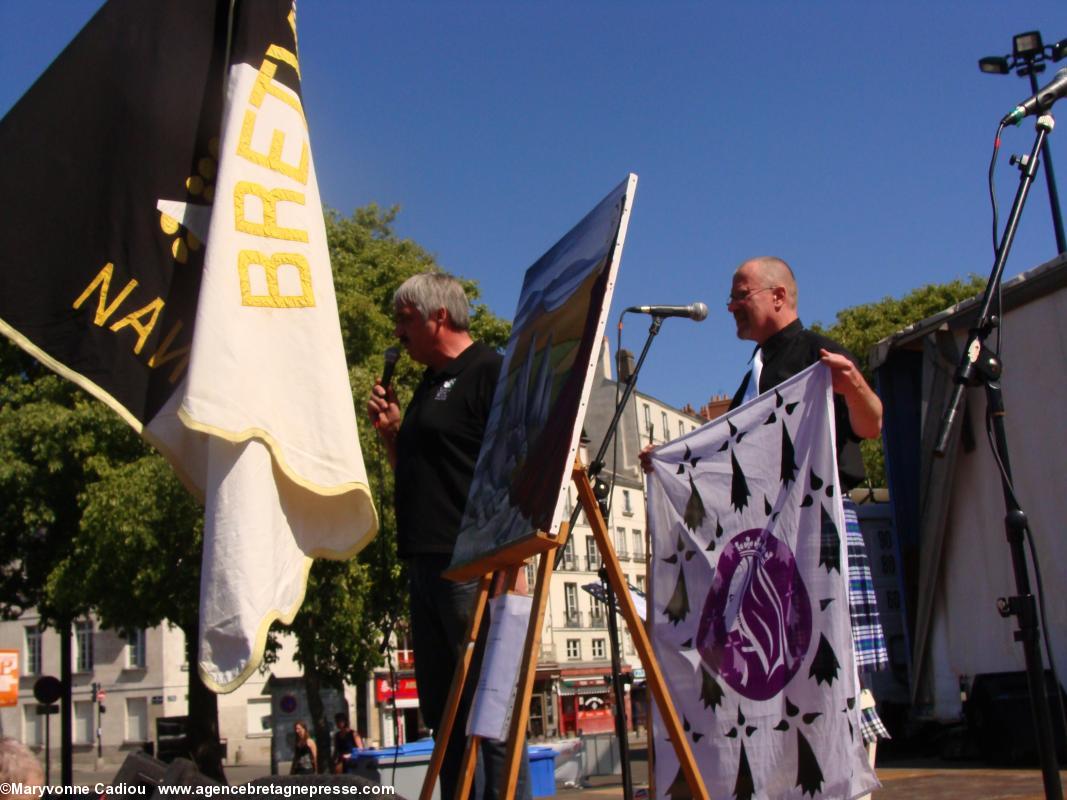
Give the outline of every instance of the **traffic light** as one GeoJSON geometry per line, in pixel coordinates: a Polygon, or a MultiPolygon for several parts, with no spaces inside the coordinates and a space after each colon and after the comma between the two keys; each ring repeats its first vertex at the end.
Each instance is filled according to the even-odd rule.
{"type": "Polygon", "coordinates": [[[93,682],[91,685],[91,692],[92,701],[98,705],[98,710],[100,714],[106,713],[106,708],[103,703],[105,695],[102,685],[98,682],[93,682]]]}

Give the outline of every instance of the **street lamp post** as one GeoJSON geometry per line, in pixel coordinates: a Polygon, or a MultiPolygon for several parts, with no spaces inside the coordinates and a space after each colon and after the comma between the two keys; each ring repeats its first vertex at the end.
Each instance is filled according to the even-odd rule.
{"type": "MultiPolygon", "coordinates": [[[[1037,95],[1039,88],[1036,76],[1045,70],[1045,61],[1059,62],[1067,53],[1067,38],[1052,45],[1043,45],[1040,31],[1031,31],[1013,36],[1013,53],[1003,57],[992,56],[979,59],[979,67],[982,72],[993,74],[1007,74],[1013,70],[1020,76],[1028,76],[1033,93],[1037,95]]],[[[1058,253],[1067,252],[1067,247],[1049,144],[1046,138],[1041,148],[1058,253]]]]}

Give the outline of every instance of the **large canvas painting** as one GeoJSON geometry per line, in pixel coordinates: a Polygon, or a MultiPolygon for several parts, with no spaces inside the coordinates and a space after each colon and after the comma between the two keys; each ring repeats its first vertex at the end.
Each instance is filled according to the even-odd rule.
{"type": "Polygon", "coordinates": [[[537,532],[555,533],[563,513],[563,488],[570,476],[622,249],[637,178],[631,174],[526,271],[513,326],[451,566],[461,566],[537,532]]]}

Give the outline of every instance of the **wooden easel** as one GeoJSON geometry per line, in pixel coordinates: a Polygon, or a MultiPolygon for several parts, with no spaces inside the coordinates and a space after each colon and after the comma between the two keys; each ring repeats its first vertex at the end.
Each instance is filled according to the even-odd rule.
{"type": "MultiPolygon", "coordinates": [[[[514,798],[529,712],[529,704],[535,677],[540,636],[557,549],[565,545],[570,534],[565,523],[555,538],[540,532],[444,574],[454,580],[480,579],[463,657],[457,665],[440,730],[435,732],[435,746],[420,795],[420,800],[431,800],[469,673],[474,649],[494,573],[503,570],[505,586],[512,588],[525,559],[539,555],[537,580],[508,735],[504,779],[505,789],[501,796],[507,800],[514,798]]],[[[686,734],[671,702],[664,679],[647,634],[638,614],[584,466],[576,461],[572,474],[580,502],[592,531],[618,604],[646,673],[646,678],[693,797],[706,800],[709,796],[692,754],[686,734]]],[[[457,798],[467,798],[473,780],[480,737],[469,736],[461,768],[457,798]]]]}

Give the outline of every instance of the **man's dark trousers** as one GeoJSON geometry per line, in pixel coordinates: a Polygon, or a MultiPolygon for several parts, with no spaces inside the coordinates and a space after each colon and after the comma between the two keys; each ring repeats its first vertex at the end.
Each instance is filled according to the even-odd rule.
{"type": "MultiPolygon", "coordinates": [[[[480,581],[454,582],[442,577],[452,558],[446,555],[420,555],[408,559],[411,621],[420,709],[427,725],[438,733],[457,664],[462,657],[468,628],[480,581]]],[[[465,734],[467,714],[471,706],[488,628],[488,607],[483,620],[460,707],[453,728],[440,777],[442,800],[454,800],[459,779],[459,771],[466,742],[465,734]]],[[[495,800],[503,795],[502,776],[506,754],[506,742],[483,739],[475,780],[473,797],[479,800],[495,800]],[[489,787],[485,788],[485,775],[490,776],[489,787]]],[[[515,794],[516,800],[532,800],[525,738],[515,794]]]]}

